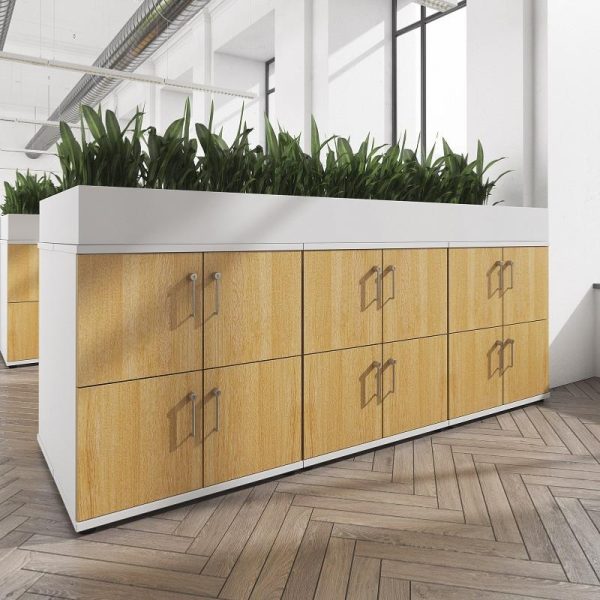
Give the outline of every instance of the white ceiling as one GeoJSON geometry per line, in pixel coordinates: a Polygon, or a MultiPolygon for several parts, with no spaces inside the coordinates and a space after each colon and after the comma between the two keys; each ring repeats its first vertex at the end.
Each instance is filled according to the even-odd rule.
{"type": "Polygon", "coordinates": [[[222,53],[249,59],[265,62],[274,57],[274,12],[271,11],[261,19],[257,21],[227,43],[216,49],[217,51],[222,53]]]}

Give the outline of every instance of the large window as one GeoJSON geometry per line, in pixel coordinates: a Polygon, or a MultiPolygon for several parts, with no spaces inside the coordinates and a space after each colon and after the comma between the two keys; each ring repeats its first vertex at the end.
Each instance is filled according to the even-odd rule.
{"type": "Polygon", "coordinates": [[[276,119],[272,118],[276,115],[275,106],[275,57],[265,63],[265,112],[271,123],[276,123],[276,119]]]}
{"type": "Polygon", "coordinates": [[[421,150],[424,154],[435,143],[441,152],[441,138],[445,138],[454,150],[460,152],[466,152],[466,27],[466,0],[459,3],[456,8],[442,13],[406,0],[393,0],[393,25],[395,33],[393,40],[392,131],[395,142],[406,134],[408,146],[414,148],[421,142],[421,150]]]}

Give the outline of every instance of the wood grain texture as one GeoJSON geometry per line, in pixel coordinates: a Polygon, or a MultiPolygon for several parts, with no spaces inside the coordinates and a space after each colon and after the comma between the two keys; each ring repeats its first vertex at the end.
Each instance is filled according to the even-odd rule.
{"type": "Polygon", "coordinates": [[[381,269],[382,259],[382,250],[309,251],[304,253],[304,350],[307,354],[339,349],[350,348],[382,342],[382,323],[380,306],[377,299],[379,282],[375,269],[381,269]]]}
{"type": "Polygon", "coordinates": [[[447,272],[448,256],[446,249],[398,249],[400,250],[383,250],[383,342],[388,342],[439,335],[447,333],[447,296],[448,276],[447,272]]]}
{"type": "Polygon", "coordinates": [[[163,253],[159,254],[126,254],[82,255],[78,256],[77,373],[77,386],[85,386],[202,369],[202,254],[163,253]],[[188,278],[193,272],[198,275],[196,295],[195,319],[192,315],[192,283],[188,278]]]}
{"type": "Polygon", "coordinates": [[[548,247],[513,247],[503,249],[503,259],[506,265],[504,270],[505,288],[503,295],[503,306],[504,324],[510,324],[548,319],[548,247]]]}
{"type": "Polygon", "coordinates": [[[507,342],[504,352],[505,368],[503,376],[504,380],[504,403],[508,403],[540,394],[546,393],[549,389],[548,358],[549,347],[548,336],[548,321],[539,321],[538,322],[526,323],[504,327],[504,337],[507,342]]]}
{"type": "Polygon", "coordinates": [[[7,327],[7,361],[18,361],[32,359],[36,359],[39,355],[39,302],[18,302],[16,303],[9,303],[7,309],[8,320],[7,327]]]}
{"type": "Polygon", "coordinates": [[[306,457],[312,457],[377,439],[382,436],[382,408],[378,398],[377,368],[373,366],[375,362],[381,362],[381,345],[304,356],[304,449],[306,457]]]}
{"type": "Polygon", "coordinates": [[[449,336],[449,418],[454,418],[484,410],[496,406],[500,406],[503,402],[503,389],[502,374],[500,369],[501,357],[502,328],[492,328],[453,334],[449,336]]]}
{"type": "Polygon", "coordinates": [[[190,373],[80,389],[77,400],[77,519],[83,520],[202,487],[202,446],[201,373],[190,373]],[[195,427],[196,437],[193,436],[193,403],[190,397],[191,392],[196,394],[195,427]]]}
{"type": "Polygon", "coordinates": [[[204,260],[204,368],[209,368],[301,355],[302,256],[300,252],[227,252],[223,253],[206,253],[204,260]],[[215,273],[220,273],[220,306],[217,314],[215,273]]]}
{"type": "Polygon", "coordinates": [[[384,437],[438,423],[447,419],[447,335],[385,344],[383,350],[383,433],[384,437]],[[394,369],[395,371],[395,388],[394,385],[394,369]],[[394,365],[390,360],[396,361],[394,365]]]}
{"type": "Polygon", "coordinates": [[[209,370],[204,373],[204,473],[206,486],[292,463],[301,460],[302,403],[301,394],[301,361],[299,357],[209,370]],[[221,391],[220,400],[212,393],[216,388],[221,391]],[[217,411],[220,415],[217,424],[217,411]]]}
{"type": "Polygon", "coordinates": [[[36,244],[8,244],[7,255],[8,262],[7,271],[7,284],[8,302],[37,302],[39,299],[39,252],[36,244]]]}
{"type": "Polygon", "coordinates": [[[449,250],[449,332],[458,332],[493,327],[502,325],[502,299],[500,286],[502,253],[502,248],[459,248],[449,250]]]}

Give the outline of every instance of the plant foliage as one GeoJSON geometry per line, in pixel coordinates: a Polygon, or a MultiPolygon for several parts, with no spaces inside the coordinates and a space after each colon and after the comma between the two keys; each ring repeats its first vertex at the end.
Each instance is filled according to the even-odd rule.
{"type": "Polygon", "coordinates": [[[26,174],[17,171],[15,185],[4,182],[5,194],[5,200],[2,206],[2,214],[39,214],[39,205],[40,201],[57,193],[58,189],[50,177],[45,174],[41,176],[30,173],[28,170],[26,174]]]}
{"type": "MultiPolygon", "coordinates": [[[[59,179],[59,190],[84,185],[287,195],[471,204],[485,204],[502,174],[494,178],[489,178],[489,171],[499,160],[486,163],[481,142],[474,159],[454,151],[443,139],[440,153],[434,145],[424,157],[419,148],[407,148],[405,137],[392,146],[377,146],[369,136],[356,148],[345,137],[335,136],[322,140],[316,122],[312,121],[310,150],[305,152],[301,139],[283,130],[276,131],[267,118],[265,124],[267,152],[260,146],[251,146],[249,129],[241,115],[235,139],[227,144],[222,132],[213,130],[213,110],[206,125],[199,123],[192,127],[190,104],[188,100],[182,118],[175,120],[161,135],[153,125],[144,130],[142,112],[138,110],[125,127],[121,127],[114,112],[95,110],[87,106],[81,108],[81,136],[79,142],[66,122],[60,124],[61,139],[57,146],[62,173],[59,179]],[[84,124],[92,135],[87,139],[84,124]]],[[[21,206],[37,205],[37,197],[50,195],[58,190],[49,179],[28,176],[17,175],[17,185],[7,187],[7,203],[16,203],[17,189],[21,195],[21,206]],[[31,193],[31,200],[22,200],[31,193]]]]}

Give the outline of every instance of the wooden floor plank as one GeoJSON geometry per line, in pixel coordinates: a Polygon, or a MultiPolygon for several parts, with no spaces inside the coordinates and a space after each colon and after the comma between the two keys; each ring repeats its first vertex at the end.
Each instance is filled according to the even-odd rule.
{"type": "Polygon", "coordinates": [[[353,540],[338,538],[331,538],[327,549],[322,568],[315,595],[315,600],[344,600],[346,597],[355,544],[353,540]]]}
{"type": "Polygon", "coordinates": [[[355,555],[352,564],[347,592],[346,596],[346,600],[377,600],[379,591],[380,569],[381,564],[379,560],[355,555]]]}

